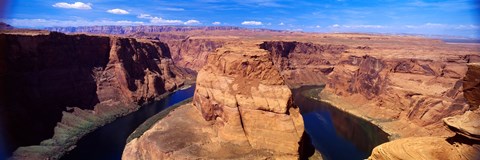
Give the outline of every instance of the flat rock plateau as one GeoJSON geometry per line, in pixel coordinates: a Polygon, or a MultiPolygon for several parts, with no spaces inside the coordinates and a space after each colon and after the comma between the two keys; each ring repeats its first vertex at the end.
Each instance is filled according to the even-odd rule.
{"type": "MultiPolygon", "coordinates": [[[[123,154],[123,159],[297,159],[302,156],[304,147],[303,121],[298,108],[292,100],[292,89],[306,85],[326,85],[318,95],[322,101],[327,102],[340,109],[371,122],[389,134],[391,141],[376,147],[368,159],[479,159],[480,151],[479,141],[480,59],[480,45],[463,43],[450,44],[439,40],[419,37],[371,34],[327,34],[248,29],[229,27],[192,27],[152,26],[130,27],[110,26],[71,28],[48,28],[49,30],[65,32],[70,34],[44,31],[4,31],[0,36],[0,49],[8,51],[0,53],[1,115],[7,119],[18,118],[17,122],[5,125],[21,145],[32,145],[52,136],[52,130],[72,125],[66,119],[72,115],[82,115],[97,114],[116,109],[119,103],[125,106],[137,105],[174,90],[197,73],[195,94],[192,102],[177,108],[155,124],[141,136],[128,143],[123,154]],[[48,126],[41,137],[28,142],[20,142],[35,128],[33,123],[44,123],[48,126]],[[47,122],[39,121],[45,117],[57,117],[47,122]],[[16,130],[13,126],[23,126],[16,130]]],[[[37,150],[20,147],[13,156],[29,156],[37,150]]],[[[52,146],[58,141],[43,141],[42,145],[52,146]]]]}

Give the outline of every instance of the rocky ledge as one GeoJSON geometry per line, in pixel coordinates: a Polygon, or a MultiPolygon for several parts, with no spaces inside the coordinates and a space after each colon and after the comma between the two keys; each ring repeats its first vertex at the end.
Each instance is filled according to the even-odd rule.
{"type": "Polygon", "coordinates": [[[214,158],[218,159],[237,158],[251,159],[286,158],[298,158],[302,136],[304,132],[303,121],[298,108],[292,103],[292,93],[281,76],[267,51],[259,49],[259,45],[251,44],[228,44],[208,56],[207,64],[200,71],[197,78],[196,90],[192,104],[188,104],[177,109],[161,120],[143,135],[127,144],[123,154],[123,159],[183,159],[214,158]]]}
{"type": "MultiPolygon", "coordinates": [[[[373,151],[369,159],[452,159],[460,159],[475,160],[480,159],[480,109],[476,106],[470,106],[477,109],[468,111],[461,115],[457,115],[443,119],[444,124],[456,135],[448,137],[415,137],[405,138],[386,143],[376,147],[373,151]]],[[[478,100],[478,97],[467,96],[480,92],[480,88],[471,86],[478,86],[479,82],[478,74],[480,70],[478,63],[468,64],[468,70],[463,83],[465,91],[465,98],[470,102],[474,102],[478,100]]],[[[470,103],[470,105],[478,105],[475,103],[470,103]]]]}

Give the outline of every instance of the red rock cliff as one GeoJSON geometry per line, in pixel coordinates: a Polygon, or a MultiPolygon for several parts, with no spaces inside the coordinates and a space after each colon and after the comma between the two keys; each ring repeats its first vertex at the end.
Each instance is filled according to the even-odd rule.
{"type": "MultiPolygon", "coordinates": [[[[273,56],[275,65],[280,69],[290,87],[312,84],[327,84],[323,99],[338,103],[342,107],[364,117],[368,117],[372,120],[385,121],[399,121],[404,122],[406,128],[430,128],[424,132],[414,132],[414,129],[407,131],[397,131],[405,135],[438,134],[448,133],[443,129],[441,119],[450,116],[461,114],[474,108],[467,106],[462,87],[473,88],[477,84],[463,83],[462,79],[467,71],[467,62],[478,61],[478,55],[470,49],[425,39],[405,38],[397,37],[393,40],[386,37],[368,37],[359,41],[351,37],[341,37],[339,38],[328,38],[326,42],[319,43],[303,42],[290,42],[272,41],[261,43],[261,48],[268,50],[273,56]],[[387,42],[398,45],[386,45],[387,42]]],[[[468,93],[467,97],[476,95],[472,92],[468,93]]],[[[474,104],[475,98],[470,98],[474,104]]]]}
{"type": "Polygon", "coordinates": [[[130,103],[142,103],[174,89],[183,84],[186,75],[173,64],[170,53],[165,44],[157,41],[138,40],[129,38],[108,37],[79,35],[67,35],[53,32],[48,34],[29,35],[25,34],[0,34],[0,47],[3,52],[0,53],[0,117],[8,136],[9,152],[19,146],[37,144],[42,140],[52,137],[54,127],[61,118],[66,107],[78,107],[84,109],[92,109],[98,103],[120,102],[125,104],[130,103]]]}

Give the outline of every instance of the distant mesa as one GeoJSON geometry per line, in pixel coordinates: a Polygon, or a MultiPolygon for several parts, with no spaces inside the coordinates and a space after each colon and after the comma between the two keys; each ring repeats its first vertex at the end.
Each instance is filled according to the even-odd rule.
{"type": "Polygon", "coordinates": [[[0,30],[9,30],[16,29],[14,27],[6,23],[2,22],[0,22],[0,30]]]}
{"type": "Polygon", "coordinates": [[[195,30],[202,31],[211,31],[216,30],[220,31],[243,30],[266,31],[277,32],[285,32],[283,31],[267,29],[250,29],[238,27],[230,26],[155,26],[151,26],[90,26],[68,27],[49,27],[45,28],[46,30],[67,33],[81,33],[104,34],[133,34],[139,32],[151,33],[168,32],[180,32],[197,31],[195,30]]]}

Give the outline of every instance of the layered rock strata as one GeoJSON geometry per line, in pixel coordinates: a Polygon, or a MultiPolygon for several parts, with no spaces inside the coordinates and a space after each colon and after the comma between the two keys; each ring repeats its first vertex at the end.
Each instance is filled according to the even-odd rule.
{"type": "Polygon", "coordinates": [[[212,39],[196,39],[186,38],[188,39],[177,40],[173,39],[165,40],[169,47],[171,52],[172,58],[177,66],[190,69],[197,72],[206,64],[207,60],[208,54],[213,53],[217,50],[215,49],[222,47],[225,41],[212,39]]]}
{"type": "Polygon", "coordinates": [[[161,120],[141,137],[130,142],[125,149],[123,159],[162,158],[185,158],[189,159],[202,158],[247,158],[252,156],[258,158],[271,158],[275,157],[286,158],[299,157],[299,143],[304,132],[303,121],[298,109],[292,102],[292,93],[281,76],[279,71],[274,65],[269,53],[258,48],[258,46],[250,43],[242,44],[235,43],[227,45],[217,50],[215,54],[208,55],[207,64],[200,71],[197,77],[197,81],[193,104],[175,110],[166,118],[161,120]],[[189,134],[174,134],[180,129],[175,126],[181,126],[189,134]],[[166,140],[173,136],[177,141],[166,140]]]}
{"type": "MultiPolygon", "coordinates": [[[[373,151],[369,159],[438,159],[464,159],[469,160],[480,159],[480,109],[476,108],[476,110],[468,111],[463,114],[445,118],[443,120],[444,124],[453,132],[457,135],[450,137],[415,137],[405,138],[386,143],[376,147],[373,151]]],[[[477,64],[468,64],[468,69],[467,74],[464,79],[464,86],[465,98],[470,102],[478,100],[478,97],[469,96],[469,94],[476,93],[480,90],[478,87],[471,87],[478,83],[478,72],[480,69],[477,64]]],[[[477,105],[474,103],[470,103],[469,105],[477,105]]],[[[474,106],[470,108],[475,108],[474,106]]]]}
{"type": "Polygon", "coordinates": [[[480,112],[478,111],[468,111],[464,114],[445,118],[444,122],[456,135],[452,137],[412,137],[400,139],[377,146],[373,151],[369,159],[375,160],[398,159],[458,159],[473,160],[480,159],[480,139],[478,138],[480,135],[479,131],[480,129],[480,112]]]}
{"type": "Polygon", "coordinates": [[[292,89],[304,85],[314,85],[323,84],[327,81],[327,77],[334,69],[334,67],[338,60],[349,47],[345,45],[329,44],[316,44],[309,42],[301,42],[293,41],[289,42],[277,41],[263,42],[260,47],[270,52],[275,64],[280,70],[287,83],[292,89]]]}
{"type": "Polygon", "coordinates": [[[42,140],[52,137],[53,129],[62,118],[62,112],[67,110],[67,107],[77,107],[81,109],[96,109],[91,116],[106,114],[113,117],[133,111],[137,105],[155,98],[182,85],[187,76],[184,72],[173,64],[170,53],[165,44],[157,41],[139,40],[128,38],[76,35],[67,35],[55,32],[38,34],[30,33],[26,34],[16,33],[0,34],[0,47],[3,51],[0,56],[0,114],[5,127],[8,143],[12,145],[10,149],[20,146],[37,144],[42,140]],[[111,107],[93,107],[99,104],[111,107]],[[130,106],[117,108],[114,106],[130,106]],[[124,112],[116,112],[121,109],[124,112]],[[33,137],[31,133],[36,133],[33,137]]]}

